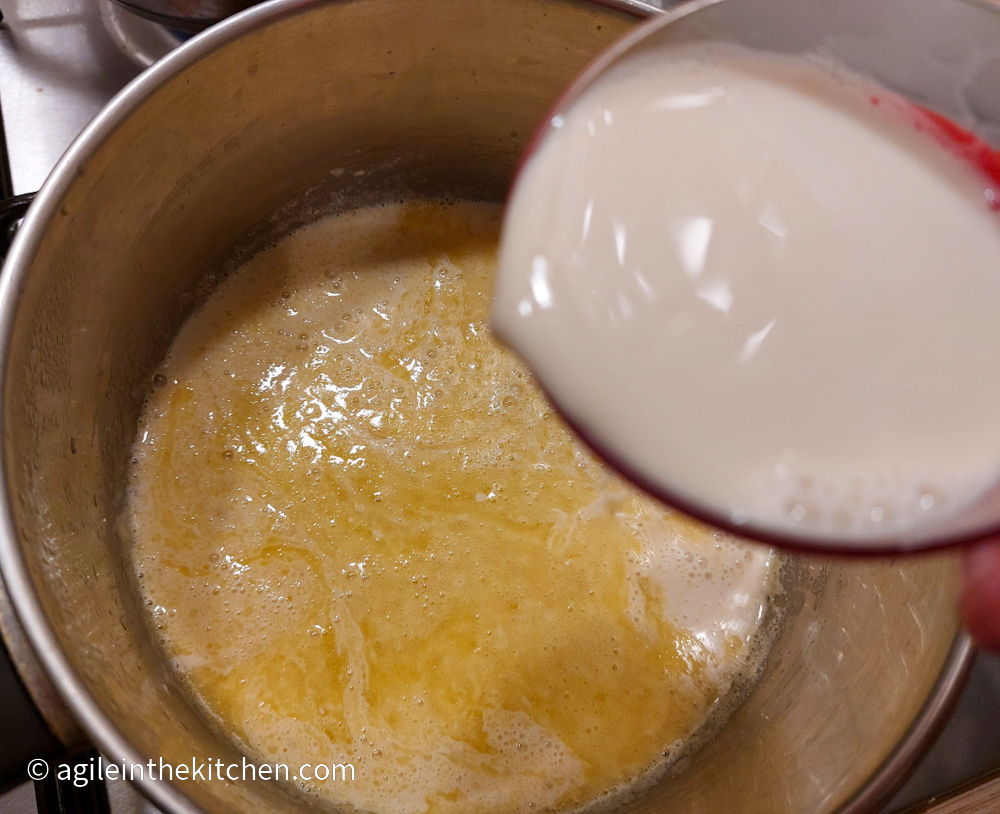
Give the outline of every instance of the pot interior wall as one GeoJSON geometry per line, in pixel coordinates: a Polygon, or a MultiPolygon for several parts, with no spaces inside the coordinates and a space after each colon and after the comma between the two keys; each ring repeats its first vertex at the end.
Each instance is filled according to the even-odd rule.
{"type": "MultiPolygon", "coordinates": [[[[308,217],[314,207],[338,206],[402,191],[501,200],[524,143],[554,98],[591,57],[636,23],[624,10],[568,0],[355,0],[298,5],[181,68],[89,151],[53,207],[24,276],[6,364],[4,443],[6,479],[20,544],[38,599],[62,652],[86,693],[136,753],[174,763],[238,759],[238,751],[191,705],[153,644],[136,594],[118,521],[137,416],[154,371],[182,320],[211,287],[237,249],[259,244],[308,217]]],[[[885,758],[913,720],[938,677],[955,634],[953,561],[939,557],[904,563],[860,564],[799,559],[791,566],[785,623],[758,687],[727,729],[636,805],[636,810],[690,812],[830,811],[850,795],[885,758]]],[[[161,792],[183,807],[183,796],[211,811],[291,811],[302,805],[295,792],[272,784],[187,781],[161,792]]],[[[93,735],[104,725],[88,720],[93,735]]]]}

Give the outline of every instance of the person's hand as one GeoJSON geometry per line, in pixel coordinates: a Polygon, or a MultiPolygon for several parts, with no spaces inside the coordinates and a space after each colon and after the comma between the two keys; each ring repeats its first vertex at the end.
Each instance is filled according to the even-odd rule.
{"type": "Polygon", "coordinates": [[[1000,654],[1000,538],[989,542],[971,547],[964,553],[963,576],[963,588],[961,600],[962,617],[966,628],[983,648],[1000,654]]]}

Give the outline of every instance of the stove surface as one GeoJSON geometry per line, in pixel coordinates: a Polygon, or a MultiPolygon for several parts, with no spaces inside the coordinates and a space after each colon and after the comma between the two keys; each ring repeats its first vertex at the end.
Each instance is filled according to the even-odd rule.
{"type": "Polygon", "coordinates": [[[37,191],[68,145],[113,95],[146,67],[178,45],[182,36],[125,12],[108,0],[2,0],[0,7],[5,19],[0,29],[0,108],[5,124],[14,194],[37,191]]]}
{"type": "MultiPolygon", "coordinates": [[[[38,190],[64,150],[101,108],[118,91],[146,67],[181,42],[182,36],[122,11],[108,0],[0,0],[4,20],[0,25],[0,112],[5,128],[14,194],[38,190]]],[[[944,797],[949,790],[1000,769],[1000,658],[983,654],[977,659],[968,685],[940,738],[882,814],[896,814],[912,807],[922,808],[930,799],[944,797]]],[[[156,810],[125,783],[118,781],[107,784],[112,814],[155,814],[156,810]]],[[[35,793],[27,782],[0,797],[0,814],[36,814],[35,793]]],[[[0,732],[0,738],[17,736],[0,732]]]]}

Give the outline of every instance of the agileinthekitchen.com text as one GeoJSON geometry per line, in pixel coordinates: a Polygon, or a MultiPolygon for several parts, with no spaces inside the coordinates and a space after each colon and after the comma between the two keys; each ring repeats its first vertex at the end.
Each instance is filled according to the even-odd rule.
{"type": "Polygon", "coordinates": [[[80,789],[92,782],[110,780],[142,781],[146,778],[183,781],[223,779],[234,782],[249,780],[276,780],[310,782],[347,781],[354,780],[354,765],[349,763],[333,763],[303,764],[294,769],[285,764],[256,764],[244,757],[240,763],[226,762],[220,759],[192,759],[186,762],[176,763],[151,759],[145,763],[135,763],[124,760],[115,763],[98,756],[87,761],[75,763],[54,763],[38,758],[28,762],[28,774],[34,780],[43,780],[52,773],[56,779],[71,782],[80,789]]]}

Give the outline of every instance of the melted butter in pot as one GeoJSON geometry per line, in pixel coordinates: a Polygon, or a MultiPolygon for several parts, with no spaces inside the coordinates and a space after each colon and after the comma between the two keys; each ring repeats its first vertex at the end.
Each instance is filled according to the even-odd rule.
{"type": "Polygon", "coordinates": [[[138,432],[129,504],[136,570],[165,648],[195,695],[260,760],[290,764],[354,763],[355,780],[317,783],[311,789],[325,799],[379,812],[508,812],[578,807],[657,772],[699,727],[746,667],[777,568],[773,557],[670,514],[620,481],[574,441],[518,362],[491,339],[486,328],[501,211],[490,205],[413,203],[367,209],[322,220],[261,253],[232,277],[185,325],[157,379],[138,432]]]}

